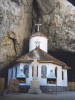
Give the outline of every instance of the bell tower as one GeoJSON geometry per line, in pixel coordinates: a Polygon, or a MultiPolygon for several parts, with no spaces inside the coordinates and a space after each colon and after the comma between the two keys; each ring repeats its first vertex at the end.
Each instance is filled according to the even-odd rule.
{"type": "Polygon", "coordinates": [[[36,48],[37,46],[41,49],[46,52],[48,51],[48,39],[45,35],[40,32],[40,26],[43,24],[35,24],[36,27],[37,25],[37,32],[35,33],[31,36],[30,35],[29,46],[29,52],[36,48]]]}

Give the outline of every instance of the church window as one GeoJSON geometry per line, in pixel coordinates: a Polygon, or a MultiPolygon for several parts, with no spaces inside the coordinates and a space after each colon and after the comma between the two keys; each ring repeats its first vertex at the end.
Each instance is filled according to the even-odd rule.
{"type": "Polygon", "coordinates": [[[34,67],[32,65],[32,76],[33,78],[34,67]]]}
{"type": "Polygon", "coordinates": [[[15,67],[15,77],[17,77],[17,67],[15,67]]]}
{"type": "Polygon", "coordinates": [[[26,65],[24,67],[24,73],[27,79],[28,77],[29,79],[29,67],[30,66],[26,65]]]}
{"type": "Polygon", "coordinates": [[[64,80],[64,72],[62,70],[62,80],[64,80]]]}
{"type": "Polygon", "coordinates": [[[13,69],[11,69],[11,80],[13,77],[13,69]]]}
{"type": "Polygon", "coordinates": [[[38,65],[37,67],[37,78],[38,76],[38,65]]]}
{"type": "Polygon", "coordinates": [[[41,68],[41,78],[46,78],[47,70],[47,68],[44,64],[41,68]]]}
{"type": "Polygon", "coordinates": [[[50,70],[51,73],[53,73],[53,70],[50,70]]]}
{"type": "Polygon", "coordinates": [[[55,69],[55,77],[57,77],[57,66],[55,69]]]}

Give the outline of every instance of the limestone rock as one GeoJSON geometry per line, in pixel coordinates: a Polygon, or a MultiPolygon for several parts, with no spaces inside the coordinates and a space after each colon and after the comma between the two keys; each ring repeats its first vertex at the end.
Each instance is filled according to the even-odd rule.
{"type": "Polygon", "coordinates": [[[66,0],[37,0],[38,7],[40,10],[40,14],[39,18],[41,19],[41,23],[43,24],[43,33],[47,34],[49,37],[49,49],[52,50],[50,49],[55,50],[60,50],[58,49],[68,51],[75,52],[75,7],[70,3],[66,0]]]}
{"type": "Polygon", "coordinates": [[[41,31],[46,35],[49,37],[49,50],[62,50],[66,51],[75,52],[75,7],[70,3],[66,0],[0,0],[0,63],[3,62],[3,66],[8,64],[12,61],[16,59],[16,57],[21,55],[27,46],[27,40],[32,33],[32,28],[34,31],[34,24],[38,22],[38,20],[42,23],[42,27],[41,31]],[[33,25],[32,23],[33,21],[33,25]]]}
{"type": "Polygon", "coordinates": [[[2,63],[5,64],[5,65],[9,63],[9,62],[14,60],[16,56],[17,56],[21,55],[23,50],[26,47],[23,47],[24,45],[25,40],[28,38],[31,33],[32,23],[32,0],[0,0],[0,55],[1,57],[0,62],[4,62],[2,63]]]}

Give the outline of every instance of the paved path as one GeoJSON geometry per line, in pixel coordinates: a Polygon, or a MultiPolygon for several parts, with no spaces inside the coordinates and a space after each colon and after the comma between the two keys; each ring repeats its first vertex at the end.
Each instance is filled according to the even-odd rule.
{"type": "Polygon", "coordinates": [[[0,96],[0,100],[75,100],[75,92],[61,92],[63,93],[51,94],[43,94],[45,93],[41,94],[23,94],[25,93],[19,94],[10,94],[2,96],[0,96]]]}

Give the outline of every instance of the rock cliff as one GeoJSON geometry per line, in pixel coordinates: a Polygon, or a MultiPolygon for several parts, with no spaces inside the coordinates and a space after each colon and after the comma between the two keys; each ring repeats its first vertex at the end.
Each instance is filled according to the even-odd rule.
{"type": "Polygon", "coordinates": [[[41,31],[46,35],[49,37],[49,50],[62,50],[66,51],[75,52],[75,7],[70,3],[66,0],[0,0],[0,62],[2,65],[0,63],[0,67],[1,66],[9,65],[8,64],[16,59],[16,57],[20,56],[27,47],[28,41],[29,36],[32,34],[32,30],[34,30],[35,23],[39,22],[43,24],[42,25],[41,31]]]}
{"type": "MultiPolygon", "coordinates": [[[[38,6],[37,6],[39,10],[39,17],[38,21],[40,19],[43,26],[43,30],[42,28],[44,34],[47,34],[49,38],[49,49],[56,50],[61,49],[59,50],[64,50],[68,51],[75,52],[75,7],[70,3],[66,0],[37,0],[36,3],[37,3],[36,6],[38,3],[38,6]]],[[[34,18],[37,19],[37,17],[34,18]]],[[[36,11],[34,12],[36,13],[36,11]]],[[[34,14],[36,15],[38,14],[34,14]]]]}

